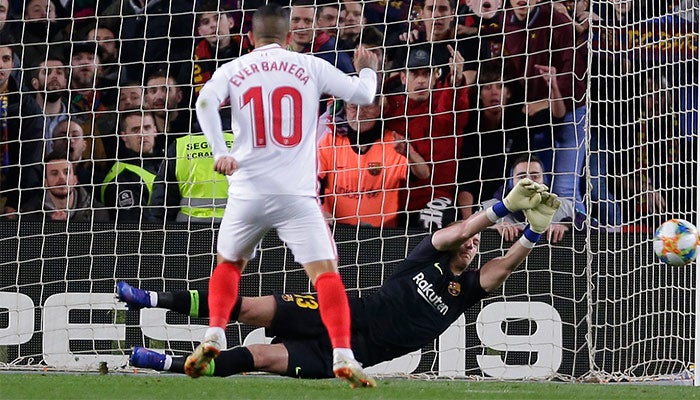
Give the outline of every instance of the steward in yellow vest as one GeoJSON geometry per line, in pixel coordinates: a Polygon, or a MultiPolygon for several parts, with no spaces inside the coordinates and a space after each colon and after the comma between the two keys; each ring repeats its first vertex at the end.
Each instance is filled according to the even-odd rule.
{"type": "MultiPolygon", "coordinates": [[[[196,222],[203,223],[220,222],[227,200],[228,182],[225,176],[214,171],[214,161],[209,144],[205,136],[200,134],[193,134],[179,138],[168,147],[166,158],[161,167],[155,180],[154,190],[149,209],[150,219],[158,221],[196,222]]],[[[232,145],[234,138],[233,133],[227,133],[225,137],[228,147],[232,145]]]]}
{"type": "Polygon", "coordinates": [[[158,133],[155,127],[155,120],[150,113],[129,112],[121,116],[120,125],[120,139],[118,153],[118,159],[106,175],[103,185],[99,189],[99,198],[105,206],[109,208],[112,218],[119,222],[140,222],[145,216],[145,209],[149,204],[155,178],[163,158],[155,155],[154,150],[155,137],[158,133]]]}

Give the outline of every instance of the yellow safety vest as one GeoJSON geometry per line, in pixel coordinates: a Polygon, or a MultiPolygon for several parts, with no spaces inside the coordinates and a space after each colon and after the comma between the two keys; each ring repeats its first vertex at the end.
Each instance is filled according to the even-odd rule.
{"type": "Polygon", "coordinates": [[[146,186],[148,191],[148,202],[149,204],[153,189],[153,185],[156,175],[136,165],[117,161],[112,167],[105,177],[101,189],[101,199],[104,205],[105,203],[105,193],[107,186],[107,184],[115,180],[116,178],[122,171],[127,170],[134,173],[139,176],[146,186]]]}
{"type": "MultiPolygon", "coordinates": [[[[214,159],[208,141],[204,135],[189,135],[176,139],[176,155],[175,174],[178,182],[181,196],[180,209],[176,220],[183,222],[208,222],[212,219],[222,219],[228,193],[228,182],[225,176],[214,170],[214,159]]],[[[225,133],[224,138],[229,148],[233,142],[235,136],[231,133],[225,133]]]]}

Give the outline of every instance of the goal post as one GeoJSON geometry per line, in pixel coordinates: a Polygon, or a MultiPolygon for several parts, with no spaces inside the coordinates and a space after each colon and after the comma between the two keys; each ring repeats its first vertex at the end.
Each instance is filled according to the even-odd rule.
{"type": "MultiPolygon", "coordinates": [[[[697,221],[697,102],[698,81],[697,22],[683,17],[685,10],[694,12],[687,2],[674,11],[664,9],[656,2],[637,4],[615,2],[608,9],[616,13],[601,24],[601,35],[591,43],[593,58],[591,81],[591,108],[599,112],[593,116],[590,127],[591,138],[608,146],[592,149],[591,156],[603,155],[607,163],[608,183],[616,182],[611,193],[622,214],[622,233],[616,233],[629,247],[629,251],[613,255],[614,259],[632,256],[641,264],[628,270],[635,264],[623,258],[612,265],[595,260],[611,251],[604,247],[591,247],[590,343],[592,376],[613,379],[673,374],[680,370],[690,370],[695,358],[694,309],[696,270],[690,267],[677,270],[662,264],[647,252],[654,229],[668,218],[684,218],[697,221]],[[665,313],[648,312],[647,307],[662,304],[668,309],[665,313]],[[668,281],[670,273],[681,273],[675,284],[668,281]],[[667,331],[670,325],[685,326],[674,333],[667,331]],[[664,354],[655,361],[648,357],[649,353],[664,354]],[[660,198],[669,200],[662,206],[654,202],[660,198]],[[630,342],[625,347],[620,343],[628,338],[630,342]]],[[[592,231],[588,235],[601,235],[592,231]]]]}
{"type": "MultiPolygon", "coordinates": [[[[661,1],[578,0],[557,2],[558,12],[570,14],[573,34],[579,39],[571,50],[587,53],[581,79],[586,85],[583,142],[563,150],[585,152],[575,178],[581,180],[582,197],[577,212],[561,223],[569,229],[559,242],[542,241],[500,289],[469,310],[433,342],[404,357],[372,367],[371,372],[380,376],[415,376],[423,378],[550,380],[599,382],[624,381],[673,381],[700,385],[694,366],[700,365],[698,267],[669,267],[655,259],[651,243],[654,227],[668,218],[683,218],[700,224],[698,112],[700,13],[697,1],[680,1],[668,8],[661,1]]],[[[80,179],[96,179],[93,195],[100,199],[103,180],[122,145],[120,111],[152,112],[158,129],[172,130],[154,140],[161,152],[179,133],[198,133],[192,106],[201,87],[222,59],[230,59],[239,49],[249,50],[250,3],[237,0],[215,2],[229,6],[231,11],[194,11],[202,2],[170,1],[154,2],[144,12],[123,0],[76,9],[82,2],[55,2],[56,19],[51,23],[24,10],[12,10],[4,28],[15,37],[14,86],[0,94],[0,172],[17,171],[15,187],[0,179],[0,205],[12,206],[12,195],[20,188],[20,203],[43,198],[44,190],[28,191],[23,181],[40,169],[49,150],[81,142],[46,136],[63,119],[53,100],[64,96],[72,111],[65,118],[79,123],[86,139],[84,156],[91,161],[75,167],[80,179]],[[80,82],[84,60],[72,58],[86,47],[87,34],[97,35],[105,48],[89,47],[104,61],[97,74],[80,82]],[[215,49],[206,46],[204,15],[214,15],[234,37],[230,48],[215,49]],[[161,68],[178,72],[172,85],[150,82],[150,74],[161,68]],[[64,85],[80,85],[68,91],[45,65],[64,61],[64,85]],[[36,114],[14,106],[30,98],[44,109],[36,114]],[[29,161],[32,146],[41,146],[40,155],[29,161]]],[[[117,371],[130,371],[128,359],[132,346],[148,346],[173,355],[188,355],[199,340],[208,321],[153,309],[132,311],[114,299],[114,285],[121,280],[151,291],[205,289],[214,266],[218,228],[216,223],[186,223],[176,219],[181,203],[166,200],[162,208],[168,221],[114,222],[113,216],[99,222],[95,208],[86,207],[94,221],[52,221],[51,211],[39,219],[2,217],[0,227],[0,370],[41,369],[96,371],[102,361],[117,371]]],[[[520,133],[530,147],[543,124],[550,144],[537,151],[555,151],[550,167],[556,163],[556,131],[576,123],[548,112],[545,123],[523,114],[529,84],[503,77],[507,67],[501,65],[496,82],[478,81],[485,50],[506,58],[502,18],[485,25],[490,13],[476,7],[495,7],[495,0],[459,0],[452,17],[453,34],[480,39],[464,66],[469,98],[467,111],[456,106],[398,118],[407,125],[408,143],[432,151],[446,139],[471,147],[450,149],[452,155],[431,163],[431,169],[458,161],[487,171],[490,159],[510,157],[508,139],[520,133]],[[517,110],[517,119],[488,124],[482,90],[495,82],[513,104],[497,104],[502,112],[517,110]],[[423,138],[410,137],[419,117],[434,121],[468,111],[472,125],[457,131],[458,119],[427,129],[423,138]],[[493,138],[503,141],[502,149],[493,150],[493,138]]],[[[331,224],[339,255],[339,269],[350,296],[371,296],[428,231],[419,227],[374,227],[331,224]]],[[[327,28],[337,36],[336,48],[324,49],[334,63],[353,50],[341,42],[343,34],[362,27],[359,39],[385,56],[401,57],[401,33],[425,37],[423,1],[333,1],[340,23],[327,28]]],[[[242,296],[313,292],[308,277],[273,231],[265,237],[242,277],[242,296]]],[[[477,264],[504,255],[511,244],[494,229],[483,233],[477,264]]],[[[226,332],[231,346],[270,341],[264,330],[232,322],[226,332]]],[[[453,170],[455,184],[473,183],[482,190],[508,185],[506,163],[467,183],[453,170]]],[[[380,67],[391,96],[407,96],[401,61],[380,67]]],[[[423,185],[436,193],[450,185],[442,176],[423,185]]],[[[441,54],[441,68],[430,69],[437,78],[449,73],[449,56],[441,54]]],[[[317,30],[312,52],[330,40],[317,30]]],[[[189,142],[199,155],[208,153],[206,142],[189,142]]],[[[120,196],[121,205],[132,204],[139,193],[120,196]]],[[[357,197],[381,194],[383,190],[349,192],[357,197]]],[[[369,175],[381,174],[382,164],[366,167],[369,175]]],[[[328,0],[316,0],[316,18],[328,0]]],[[[553,110],[557,98],[544,99],[553,110]]],[[[409,179],[400,189],[417,182],[409,179]]]]}
{"type": "MultiPolygon", "coordinates": [[[[697,318],[698,310],[700,310],[700,292],[696,289],[700,287],[700,274],[696,274],[695,289],[696,287],[695,298],[695,323],[694,352],[695,350],[694,359],[694,365],[697,367],[700,363],[700,335],[698,334],[700,331],[700,318],[697,318]]],[[[697,193],[696,202],[696,217],[695,221],[700,221],[700,189],[697,193]]],[[[694,386],[700,386],[700,374],[694,372],[694,386]]],[[[700,176],[700,163],[696,164],[697,170],[697,176],[700,176]]],[[[700,154],[700,139],[697,142],[697,154],[700,154]]],[[[700,131],[700,119],[698,119],[696,128],[698,133],[700,131]]],[[[697,266],[699,262],[695,261],[694,265],[697,266]]]]}

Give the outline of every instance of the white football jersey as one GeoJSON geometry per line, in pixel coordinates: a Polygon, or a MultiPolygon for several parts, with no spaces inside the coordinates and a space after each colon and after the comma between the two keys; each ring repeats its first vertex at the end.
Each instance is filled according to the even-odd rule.
{"type": "Polygon", "coordinates": [[[321,58],[289,51],[276,44],[270,44],[256,49],[252,52],[219,67],[200,92],[196,105],[197,116],[201,127],[211,146],[215,160],[224,155],[232,155],[238,163],[238,170],[228,177],[230,195],[241,197],[276,194],[317,196],[317,130],[319,101],[322,94],[332,95],[357,104],[371,104],[376,92],[376,73],[370,69],[360,71],[359,78],[348,76],[321,58]],[[232,126],[236,139],[230,151],[225,145],[218,108],[230,102],[232,117],[232,126]]]}

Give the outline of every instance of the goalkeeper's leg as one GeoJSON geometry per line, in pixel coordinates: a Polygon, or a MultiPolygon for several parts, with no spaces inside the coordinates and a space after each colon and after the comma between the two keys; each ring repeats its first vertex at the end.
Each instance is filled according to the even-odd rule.
{"type": "Polygon", "coordinates": [[[196,378],[204,375],[211,361],[217,357],[222,349],[226,349],[225,329],[237,301],[241,272],[245,267],[246,261],[233,262],[219,255],[219,263],[215,269],[209,283],[209,296],[208,300],[210,313],[209,321],[209,327],[205,333],[205,339],[186,360],[184,368],[187,375],[196,378]]]}
{"type": "MultiPolygon", "coordinates": [[[[196,318],[209,318],[208,295],[208,290],[197,290],[162,292],[154,292],[133,287],[123,281],[117,283],[117,296],[120,301],[125,302],[130,309],[145,307],[139,299],[148,299],[147,307],[163,308],[196,318]]],[[[271,327],[277,311],[277,307],[275,297],[271,295],[254,297],[239,297],[229,319],[257,327],[271,327]]]]}
{"type": "MultiPolygon", "coordinates": [[[[250,372],[255,371],[255,365],[254,358],[249,349],[241,346],[227,351],[222,351],[217,359],[209,362],[202,376],[215,376],[224,377],[246,372],[250,372]]],[[[186,358],[179,356],[172,356],[141,347],[135,347],[132,351],[129,362],[133,366],[139,368],[146,368],[158,371],[166,371],[176,373],[185,374],[185,366],[186,358]]]]}
{"type": "MultiPolygon", "coordinates": [[[[209,314],[208,301],[208,290],[195,290],[160,292],[151,291],[134,287],[123,281],[119,281],[116,286],[117,297],[120,301],[125,303],[129,309],[152,308],[164,308],[187,316],[198,318],[208,318],[209,314]]],[[[231,320],[237,320],[237,311],[240,307],[240,301],[237,305],[232,314],[231,320]]]]}

